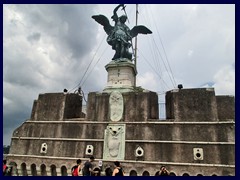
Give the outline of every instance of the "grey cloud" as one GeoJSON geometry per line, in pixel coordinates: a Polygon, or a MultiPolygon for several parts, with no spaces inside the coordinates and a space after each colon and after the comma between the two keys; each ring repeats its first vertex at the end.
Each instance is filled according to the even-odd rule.
{"type": "Polygon", "coordinates": [[[28,36],[27,35],[27,40],[31,42],[32,43],[36,41],[39,41],[41,36],[41,34],[36,32],[32,34],[28,36]]]}
{"type": "Polygon", "coordinates": [[[91,16],[93,12],[93,6],[83,5],[74,5],[76,6],[68,5],[44,5],[46,6],[35,7],[42,11],[47,11],[43,14],[39,15],[38,14],[34,16],[34,20],[30,20],[33,22],[37,21],[40,27],[43,31],[47,31],[51,36],[55,37],[56,43],[61,45],[57,46],[61,49],[62,48],[66,48],[70,51],[72,51],[73,58],[78,58],[88,53],[94,42],[96,38],[97,29],[95,24],[91,23],[91,16]],[[41,17],[38,19],[36,18],[41,17]]]}
{"type": "MultiPolygon", "coordinates": [[[[77,58],[86,55],[93,45],[96,39],[97,26],[93,21],[91,24],[91,16],[93,13],[94,6],[90,5],[16,5],[16,9],[22,13],[24,18],[24,23],[29,30],[37,30],[46,38],[46,34],[59,49],[59,51],[65,52],[65,49],[72,52],[72,57],[77,58]]],[[[32,35],[30,34],[28,37],[32,35]]]]}
{"type": "Polygon", "coordinates": [[[4,113],[3,118],[3,144],[8,145],[10,144],[10,140],[12,136],[13,130],[14,130],[21,125],[21,121],[22,123],[29,118],[29,111],[25,108],[21,108],[20,106],[19,111],[13,111],[8,114],[4,113]]]}
{"type": "Polygon", "coordinates": [[[4,71],[3,81],[8,83],[12,83],[16,85],[25,86],[33,88],[33,87],[37,88],[41,87],[41,74],[37,72],[39,71],[38,67],[34,64],[32,64],[30,60],[26,57],[25,57],[21,54],[17,54],[16,56],[12,55],[12,57],[7,55],[11,53],[11,49],[4,49],[5,52],[4,57],[4,61],[3,65],[4,71]]]}

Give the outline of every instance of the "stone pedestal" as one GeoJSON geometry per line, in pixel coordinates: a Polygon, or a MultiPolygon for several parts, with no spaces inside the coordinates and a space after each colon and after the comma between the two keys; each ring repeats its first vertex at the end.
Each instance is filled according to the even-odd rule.
{"type": "Polygon", "coordinates": [[[107,85],[103,91],[108,93],[113,91],[116,90],[117,90],[121,92],[129,92],[133,91],[137,72],[135,66],[130,60],[126,59],[122,59],[119,61],[112,61],[108,64],[105,67],[108,73],[107,85]]]}

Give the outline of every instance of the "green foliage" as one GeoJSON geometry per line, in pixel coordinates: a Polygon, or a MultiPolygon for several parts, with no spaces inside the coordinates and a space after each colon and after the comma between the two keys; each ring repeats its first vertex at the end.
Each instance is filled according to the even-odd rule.
{"type": "Polygon", "coordinates": [[[10,146],[11,145],[5,146],[4,144],[3,149],[3,154],[9,154],[10,146]]]}

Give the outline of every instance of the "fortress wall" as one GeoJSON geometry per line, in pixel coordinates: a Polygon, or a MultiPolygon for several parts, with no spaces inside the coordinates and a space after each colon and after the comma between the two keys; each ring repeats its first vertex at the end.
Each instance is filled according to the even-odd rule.
{"type": "MultiPolygon", "coordinates": [[[[136,160],[135,151],[138,146],[144,149],[145,155],[139,160],[150,161],[179,162],[194,163],[193,158],[193,148],[202,148],[204,152],[204,160],[200,163],[213,163],[220,164],[224,162],[224,164],[235,164],[234,153],[230,153],[227,157],[224,156],[220,157],[220,152],[234,152],[235,143],[233,123],[229,122],[216,123],[183,123],[161,122],[156,122],[134,123],[126,122],[125,147],[125,160],[136,160]]],[[[65,121],[60,121],[57,123],[28,121],[23,124],[22,127],[17,129],[18,133],[14,132],[11,145],[10,154],[35,155],[40,156],[69,157],[89,157],[85,153],[87,145],[92,145],[94,148],[94,156],[99,159],[103,159],[104,131],[109,123],[95,123],[76,121],[69,123],[65,121]],[[43,143],[47,144],[48,149],[46,154],[42,154],[40,151],[43,143]],[[25,132],[26,128],[29,132],[25,132]],[[24,137],[22,134],[26,133],[24,137]]]]}
{"type": "Polygon", "coordinates": [[[109,120],[109,93],[89,93],[87,112],[87,118],[82,118],[81,105],[81,96],[74,94],[50,93],[39,95],[39,99],[34,101],[31,119],[27,120],[18,128],[13,133],[11,144],[10,153],[7,157],[8,161],[15,161],[17,164],[26,163],[28,168],[27,172],[31,172],[30,167],[31,163],[36,163],[38,171],[41,163],[47,165],[47,174],[51,175],[50,165],[56,165],[56,175],[61,175],[61,167],[66,166],[68,170],[73,163],[74,165],[77,158],[87,160],[90,154],[86,154],[86,149],[89,145],[93,145],[93,154],[96,159],[102,160],[104,165],[110,164],[114,161],[103,159],[104,137],[105,129],[111,124],[125,124],[126,129],[124,130],[125,144],[125,156],[122,162],[127,175],[136,172],[139,176],[145,170],[153,176],[163,163],[177,175],[182,175],[184,172],[190,175],[195,175],[199,174],[208,175],[235,175],[235,128],[233,103],[234,99],[227,97],[216,97],[213,89],[199,89],[172,91],[167,92],[166,97],[167,117],[170,119],[162,120],[158,120],[158,101],[157,94],[153,92],[129,93],[122,93],[124,102],[123,118],[117,122],[113,122],[109,120]],[[136,154],[136,148],[141,147],[144,151],[144,155],[140,156],[136,154]],[[200,152],[200,158],[196,158],[196,147],[200,152]],[[43,143],[47,148],[46,152],[42,152],[43,143]],[[229,101],[231,107],[224,108],[229,101]],[[221,111],[229,111],[230,108],[230,113],[225,113],[221,111]]]}
{"type": "MultiPolygon", "coordinates": [[[[166,165],[169,171],[173,173],[178,176],[182,176],[185,172],[186,173],[191,176],[195,176],[199,174],[206,176],[213,176],[211,175],[224,176],[235,175],[235,168],[233,165],[227,164],[226,165],[222,164],[218,165],[219,164],[205,164],[199,161],[194,163],[188,163],[180,162],[176,163],[167,161],[164,161],[164,158],[158,161],[149,161],[137,159],[133,160],[128,160],[120,161],[125,171],[126,175],[129,175],[131,171],[136,171],[138,176],[141,176],[144,171],[149,171],[150,176],[154,176],[157,171],[159,170],[162,165],[166,165]]],[[[8,160],[16,162],[19,174],[21,175],[21,167],[22,163],[26,163],[28,175],[31,175],[31,164],[35,164],[38,170],[38,174],[39,176],[41,171],[40,166],[45,164],[47,172],[47,175],[51,176],[51,166],[55,166],[57,175],[61,177],[61,167],[64,166],[66,167],[68,175],[71,175],[70,169],[75,163],[77,158],[81,158],[83,163],[89,158],[78,157],[74,158],[70,157],[60,157],[38,156],[18,156],[17,154],[14,156],[8,155],[8,160]]],[[[113,161],[106,160],[108,161],[103,160],[103,167],[102,175],[104,175],[104,171],[107,166],[111,165],[113,169],[113,161]]],[[[98,165],[98,160],[102,160],[102,159],[95,158],[94,167],[98,165]]],[[[181,157],[181,154],[178,154],[179,158],[181,157]]],[[[207,158],[205,154],[204,156],[205,160],[207,158]]],[[[159,151],[158,154],[162,154],[159,151]]]]}
{"type": "Polygon", "coordinates": [[[178,89],[166,92],[166,115],[167,119],[174,119],[174,121],[181,121],[185,120],[193,122],[204,121],[218,121],[217,106],[216,98],[215,96],[215,92],[213,88],[199,88],[195,89],[178,89]]]}
{"type": "Polygon", "coordinates": [[[87,119],[90,121],[105,121],[105,122],[109,121],[109,94],[107,93],[100,93],[92,92],[88,94],[87,114],[87,119]]]}
{"type": "MultiPolygon", "coordinates": [[[[197,123],[177,123],[165,122],[157,121],[159,122],[143,123],[126,123],[126,134],[125,136],[127,140],[154,140],[177,141],[192,141],[227,142],[234,142],[235,138],[234,134],[235,132],[234,123],[229,121],[220,123],[203,123],[205,124],[197,123]]],[[[113,123],[91,123],[86,121],[82,122],[81,121],[77,122],[77,121],[66,123],[63,121],[57,122],[50,122],[46,123],[42,122],[36,123],[33,121],[26,122],[20,127],[13,132],[13,137],[20,138],[24,137],[47,138],[59,138],[82,139],[104,139],[104,131],[108,124],[115,124],[113,123]]]]}
{"type": "Polygon", "coordinates": [[[82,97],[77,94],[73,94],[55,93],[47,93],[43,94],[40,94],[37,100],[34,101],[31,115],[31,119],[37,121],[41,120],[42,121],[53,121],[62,120],[68,118],[79,118],[84,117],[83,113],[82,112],[82,97]]]}
{"type": "Polygon", "coordinates": [[[222,120],[224,121],[226,119],[235,119],[235,100],[234,96],[216,96],[217,106],[218,113],[218,117],[220,121],[222,120]]]}
{"type": "Polygon", "coordinates": [[[142,92],[136,93],[132,92],[130,93],[123,93],[124,103],[124,112],[123,117],[124,115],[124,121],[128,122],[132,122],[134,121],[139,122],[143,121],[145,122],[149,120],[147,119],[157,119],[159,118],[158,103],[158,97],[156,93],[154,92],[142,92]]]}
{"type": "MultiPolygon", "coordinates": [[[[166,165],[169,171],[173,173],[178,176],[182,176],[185,172],[186,173],[191,176],[196,176],[199,174],[206,176],[213,176],[211,175],[224,176],[235,175],[235,167],[219,166],[213,166],[211,165],[207,166],[203,166],[203,164],[186,164],[178,163],[174,164],[170,162],[155,162],[135,161],[131,161],[125,160],[127,161],[121,162],[125,173],[128,177],[131,171],[136,171],[138,176],[142,176],[143,172],[148,171],[150,176],[154,176],[159,170],[162,165],[166,165]]],[[[29,157],[18,156],[14,157],[9,157],[9,161],[13,161],[16,162],[18,170],[18,174],[22,176],[22,164],[26,164],[26,172],[28,176],[32,176],[31,165],[34,164],[36,165],[37,175],[41,176],[41,166],[44,165],[46,166],[46,172],[48,176],[52,176],[52,167],[55,167],[56,175],[58,176],[62,176],[61,168],[66,166],[67,175],[71,177],[71,167],[74,165],[77,158],[67,158],[67,159],[59,157],[54,158],[42,157],[29,157]]],[[[113,161],[103,161],[103,170],[101,173],[104,177],[106,168],[109,164],[113,169],[113,161]]],[[[93,167],[96,167],[99,159],[95,159],[93,167]]],[[[89,158],[81,158],[83,163],[89,158]]]]}
{"type": "Polygon", "coordinates": [[[235,144],[228,145],[230,144],[214,144],[198,143],[194,142],[190,143],[182,142],[176,143],[178,142],[147,142],[149,143],[144,142],[140,142],[136,141],[130,142],[126,141],[126,147],[125,158],[127,160],[138,160],[147,161],[164,162],[187,163],[192,163],[215,164],[224,164],[235,165],[235,155],[233,154],[226,156],[221,156],[221,152],[235,152],[235,144]],[[194,148],[202,148],[203,152],[204,153],[200,156],[204,159],[199,160],[194,158],[194,148]],[[134,153],[138,145],[144,149],[144,156],[140,157],[135,157],[134,153]]]}
{"type": "Polygon", "coordinates": [[[127,124],[126,129],[127,133],[126,135],[126,139],[131,140],[137,139],[150,140],[155,140],[178,141],[194,141],[225,142],[235,142],[235,135],[234,137],[235,131],[234,125],[232,122],[220,123],[207,123],[203,124],[199,123],[183,123],[185,122],[180,123],[156,122],[157,123],[135,124],[127,124]]]}
{"type": "MultiPolygon", "coordinates": [[[[128,92],[126,93],[122,93],[122,94],[124,101],[124,108],[123,117],[121,121],[127,122],[136,121],[138,122],[143,121],[148,121],[148,119],[157,119],[159,118],[158,107],[158,97],[156,93],[154,92],[137,92],[139,93],[132,92],[128,92]]],[[[107,122],[110,120],[109,109],[109,98],[110,94],[106,93],[89,93],[88,98],[87,115],[87,119],[91,121],[103,121],[107,122]]]]}
{"type": "Polygon", "coordinates": [[[68,121],[50,122],[52,121],[46,122],[40,122],[28,121],[24,123],[24,124],[14,131],[13,136],[14,137],[25,137],[52,138],[62,138],[83,139],[92,139],[103,138],[104,134],[104,130],[106,127],[108,123],[100,124],[102,123],[90,123],[86,121],[83,122],[79,121],[68,121]]]}
{"type": "Polygon", "coordinates": [[[81,96],[77,94],[72,94],[72,93],[70,94],[66,94],[65,106],[64,110],[64,114],[63,119],[80,118],[84,118],[85,116],[84,114],[83,116],[82,109],[82,96],[81,96]]]}

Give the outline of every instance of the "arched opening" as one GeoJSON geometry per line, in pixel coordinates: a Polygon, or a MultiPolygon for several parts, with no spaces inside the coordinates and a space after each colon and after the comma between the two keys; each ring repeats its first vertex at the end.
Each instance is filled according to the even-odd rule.
{"type": "Polygon", "coordinates": [[[50,166],[51,176],[57,176],[56,167],[55,165],[52,165],[50,166]]]}
{"type": "Polygon", "coordinates": [[[33,176],[37,176],[37,175],[36,165],[35,164],[31,164],[31,175],[33,176]]]}
{"type": "Polygon", "coordinates": [[[189,176],[189,174],[187,173],[185,173],[181,176],[189,176]]]}
{"type": "Polygon", "coordinates": [[[148,171],[144,171],[142,175],[143,176],[150,176],[150,173],[148,171]]]}
{"type": "Polygon", "coordinates": [[[170,172],[169,176],[176,176],[176,174],[174,172],[170,172]]]}
{"type": "Polygon", "coordinates": [[[201,174],[197,174],[197,176],[204,176],[201,174]]]}
{"type": "Polygon", "coordinates": [[[61,169],[61,176],[68,176],[67,171],[67,170],[66,166],[62,166],[61,169]]]}
{"type": "Polygon", "coordinates": [[[28,176],[26,167],[26,163],[22,163],[21,166],[21,172],[22,176],[28,176]]]}
{"type": "Polygon", "coordinates": [[[135,170],[131,170],[129,176],[137,176],[137,172],[135,170]]]}
{"type": "Polygon", "coordinates": [[[9,171],[10,170],[8,174],[11,176],[18,176],[18,171],[16,162],[12,161],[8,164],[9,171]]]}
{"type": "Polygon", "coordinates": [[[211,175],[214,176],[218,176],[215,174],[211,175]]]}
{"type": "Polygon", "coordinates": [[[41,174],[41,176],[47,176],[46,167],[46,165],[45,164],[41,164],[40,168],[41,174]]]}
{"type": "Polygon", "coordinates": [[[155,174],[155,176],[159,176],[159,172],[158,170],[155,174]]]}

